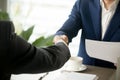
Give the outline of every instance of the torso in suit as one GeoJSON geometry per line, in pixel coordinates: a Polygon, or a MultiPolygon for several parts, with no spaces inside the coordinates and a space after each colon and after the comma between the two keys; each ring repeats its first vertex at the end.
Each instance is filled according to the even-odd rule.
{"type": "Polygon", "coordinates": [[[69,42],[71,42],[72,38],[76,36],[77,35],[79,30],[81,29],[82,31],[80,42],[79,50],[78,55],[79,56],[83,57],[84,58],[83,62],[84,64],[100,66],[106,67],[115,68],[114,64],[109,62],[93,58],[89,57],[87,53],[86,54],[85,43],[85,39],[100,40],[98,41],[104,40],[102,41],[116,42],[120,42],[120,2],[119,2],[116,10],[110,22],[107,30],[103,39],[102,40],[101,34],[102,30],[101,32],[101,11],[100,0],[77,0],[74,6],[73,7],[73,8],[70,15],[69,16],[68,20],[64,23],[62,27],[57,31],[56,35],[60,35],[64,34],[68,36],[69,42]]]}
{"type": "Polygon", "coordinates": [[[13,23],[10,21],[0,21],[0,80],[10,80],[11,73],[12,74],[29,73],[37,73],[46,72],[50,71],[55,70],[62,67],[66,61],[70,58],[70,53],[68,48],[64,43],[60,42],[55,45],[44,48],[40,48],[38,49],[37,47],[33,46],[23,39],[15,34],[14,29],[13,23]]]}

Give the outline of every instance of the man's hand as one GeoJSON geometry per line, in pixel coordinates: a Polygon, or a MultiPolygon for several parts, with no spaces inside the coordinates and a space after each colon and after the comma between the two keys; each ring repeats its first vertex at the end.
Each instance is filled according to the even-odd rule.
{"type": "Polygon", "coordinates": [[[55,44],[61,41],[61,42],[65,42],[63,43],[68,44],[68,37],[65,35],[56,35],[53,40],[53,41],[55,44]]]}

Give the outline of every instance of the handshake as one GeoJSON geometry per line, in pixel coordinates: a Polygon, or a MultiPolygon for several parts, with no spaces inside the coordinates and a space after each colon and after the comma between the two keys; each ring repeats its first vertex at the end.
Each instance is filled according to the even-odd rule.
{"type": "Polygon", "coordinates": [[[56,35],[53,40],[53,41],[55,44],[59,42],[63,42],[67,47],[68,45],[68,37],[65,35],[56,35]]]}

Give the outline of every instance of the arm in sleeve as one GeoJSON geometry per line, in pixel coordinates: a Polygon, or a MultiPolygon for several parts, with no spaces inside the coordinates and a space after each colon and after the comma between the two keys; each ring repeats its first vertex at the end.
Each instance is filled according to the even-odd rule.
{"type": "Polygon", "coordinates": [[[73,7],[70,15],[69,16],[69,17],[65,22],[61,28],[57,31],[55,35],[67,35],[69,40],[69,42],[71,42],[73,37],[75,37],[80,29],[81,29],[82,25],[81,15],[80,10],[80,0],[77,0],[73,7]]]}
{"type": "Polygon", "coordinates": [[[16,74],[23,73],[37,73],[46,72],[54,70],[61,68],[70,57],[70,52],[68,48],[64,43],[60,42],[52,46],[51,46],[44,48],[38,48],[30,44],[26,41],[20,37],[15,35],[14,35],[13,39],[11,41],[11,47],[10,51],[9,60],[10,66],[9,66],[11,69],[12,73],[16,74]]]}

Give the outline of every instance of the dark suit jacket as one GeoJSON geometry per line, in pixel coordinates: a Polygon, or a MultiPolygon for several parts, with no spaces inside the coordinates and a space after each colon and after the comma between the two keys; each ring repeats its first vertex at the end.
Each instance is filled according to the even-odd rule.
{"type": "MultiPolygon", "coordinates": [[[[102,40],[101,37],[101,11],[100,0],[77,0],[71,12],[71,14],[70,14],[68,19],[64,24],[58,31],[56,34],[57,35],[66,34],[68,36],[69,40],[70,43],[72,39],[72,38],[76,36],[77,35],[79,30],[81,29],[82,31],[80,43],[79,49],[78,56],[80,56],[84,58],[83,63],[85,64],[101,66],[106,67],[114,67],[113,63],[108,62],[96,59],[89,57],[87,53],[86,54],[85,43],[85,39],[89,39],[101,41],[102,40]]],[[[109,24],[108,28],[103,39],[103,41],[116,42],[120,42],[120,1],[117,7],[116,11],[112,19],[109,24]]]]}
{"type": "Polygon", "coordinates": [[[29,43],[20,37],[15,34],[14,29],[13,23],[10,21],[0,21],[0,80],[8,80],[10,79],[10,75],[12,74],[29,73],[37,73],[46,72],[50,71],[55,70],[62,67],[67,60],[69,59],[70,55],[70,53],[68,47],[63,43],[62,42],[58,43],[55,45],[44,48],[40,48],[38,49],[37,47],[33,46],[29,43]]]}

